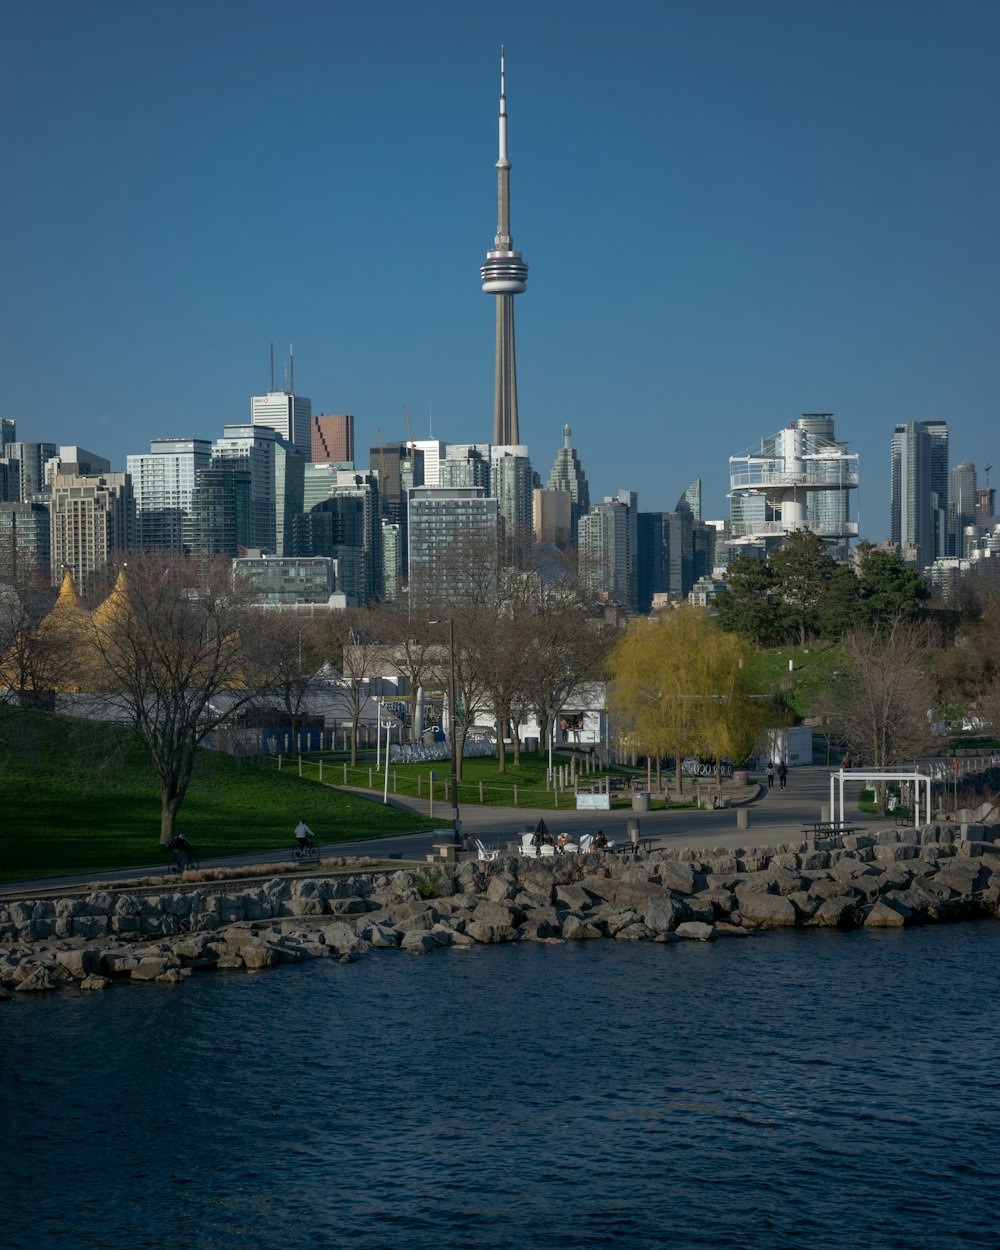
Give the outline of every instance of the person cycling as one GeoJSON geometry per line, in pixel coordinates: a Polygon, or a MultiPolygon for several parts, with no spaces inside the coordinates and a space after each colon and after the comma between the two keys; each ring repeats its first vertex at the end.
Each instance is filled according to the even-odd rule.
{"type": "Polygon", "coordinates": [[[174,856],[175,864],[178,871],[185,871],[193,855],[193,848],[183,832],[177,831],[168,846],[174,856]]]}
{"type": "Polygon", "coordinates": [[[305,851],[308,847],[315,846],[314,834],[304,820],[300,820],[295,828],[295,836],[298,848],[300,852],[305,851]]]}

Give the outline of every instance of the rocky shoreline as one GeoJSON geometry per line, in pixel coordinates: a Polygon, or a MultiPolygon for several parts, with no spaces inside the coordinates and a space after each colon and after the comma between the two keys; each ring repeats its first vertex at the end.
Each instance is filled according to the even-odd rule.
{"type": "Polygon", "coordinates": [[[421,955],[443,948],[517,941],[643,940],[661,942],[743,935],[772,928],[902,927],[1000,914],[1000,828],[933,824],[921,829],[890,829],[868,835],[835,836],[763,850],[660,850],[635,856],[563,855],[542,859],[507,857],[489,861],[374,872],[369,861],[344,861],[336,876],[282,876],[227,891],[224,882],[141,894],[130,888],[101,888],[85,896],[12,901],[0,904],[0,998],[67,986],[98,990],[122,981],[176,983],[198,971],[220,969],[256,970],[318,957],[352,961],[368,950],[390,947],[421,955]]]}

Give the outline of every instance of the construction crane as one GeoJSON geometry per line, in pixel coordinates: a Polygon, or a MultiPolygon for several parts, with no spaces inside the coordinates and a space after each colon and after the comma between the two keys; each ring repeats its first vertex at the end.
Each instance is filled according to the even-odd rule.
{"type": "Polygon", "coordinates": [[[985,483],[987,490],[989,487],[989,474],[993,467],[991,464],[984,465],[985,483]]]}

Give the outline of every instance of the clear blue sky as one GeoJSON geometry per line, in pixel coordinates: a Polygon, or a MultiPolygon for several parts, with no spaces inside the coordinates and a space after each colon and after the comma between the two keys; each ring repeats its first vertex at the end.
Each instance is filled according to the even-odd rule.
{"type": "Polygon", "coordinates": [[[638,490],[641,509],[670,509],[692,477],[704,478],[706,516],[726,515],[727,460],[804,411],[834,411],[838,435],[862,454],[861,532],[876,541],[888,533],[888,446],[894,422],[928,416],[948,420],[953,460],[998,461],[1000,176],[997,161],[1000,5],[993,0],[675,0],[662,3],[340,3],[213,0],[51,2],[8,4],[0,17],[2,415],[17,418],[19,438],[85,445],[119,466],[152,437],[219,436],[223,422],[247,419],[250,395],[268,386],[268,344],[295,348],[297,389],[320,411],[353,411],[360,447],[404,436],[404,403],[418,432],[460,442],[491,437],[494,304],[479,288],[478,268],[494,235],[498,44],[507,43],[513,235],[530,267],[528,292],[516,300],[521,433],[545,477],[568,420],[596,498],[622,488],[638,490]]]}

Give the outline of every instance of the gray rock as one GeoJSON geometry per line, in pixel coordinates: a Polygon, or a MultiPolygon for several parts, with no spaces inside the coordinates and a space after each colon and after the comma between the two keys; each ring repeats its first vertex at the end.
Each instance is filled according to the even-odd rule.
{"type": "Polygon", "coordinates": [[[682,894],[689,894],[693,892],[695,874],[692,864],[671,860],[667,860],[660,865],[657,874],[663,886],[667,889],[682,894]]]}
{"type": "Polygon", "coordinates": [[[864,919],[864,926],[869,927],[892,928],[901,928],[907,923],[908,913],[904,916],[903,912],[896,907],[891,906],[880,900],[873,904],[864,919]]]}
{"type": "Polygon", "coordinates": [[[650,931],[656,934],[673,931],[678,923],[685,918],[685,908],[668,896],[662,898],[650,899],[643,908],[641,914],[641,919],[650,931]]]}
{"type": "Polygon", "coordinates": [[[75,978],[82,979],[91,974],[99,972],[101,957],[101,951],[97,948],[80,948],[57,951],[55,957],[57,962],[75,978]]]}
{"type": "Polygon", "coordinates": [[[154,981],[168,969],[168,959],[161,957],[146,957],[139,960],[131,970],[131,979],[135,981],[154,981]]]}
{"type": "Polygon", "coordinates": [[[851,928],[857,925],[859,917],[859,907],[856,899],[847,895],[831,896],[822,900],[806,924],[822,927],[851,928]]]}
{"type": "Polygon", "coordinates": [[[738,913],[743,923],[758,927],[790,927],[796,925],[797,915],[796,908],[787,896],[758,892],[741,887],[737,892],[738,913]]]}
{"type": "Polygon", "coordinates": [[[687,921],[678,925],[675,931],[677,937],[704,941],[713,940],[716,936],[715,926],[697,921],[687,921]]]}
{"type": "Polygon", "coordinates": [[[563,920],[562,929],[562,935],[565,939],[573,941],[588,940],[602,937],[603,933],[601,928],[593,922],[570,912],[563,920]]]}
{"type": "Polygon", "coordinates": [[[81,990],[103,990],[112,984],[111,978],[97,974],[90,974],[83,978],[80,984],[81,990]]]}
{"type": "Polygon", "coordinates": [[[438,948],[439,943],[429,931],[418,931],[414,930],[403,935],[399,948],[411,954],[426,954],[438,948]]]}
{"type": "Polygon", "coordinates": [[[20,993],[45,992],[56,990],[60,986],[61,982],[55,975],[52,969],[43,965],[38,965],[25,978],[17,983],[15,992],[20,993]]]}
{"type": "Polygon", "coordinates": [[[570,884],[562,884],[555,887],[553,892],[556,904],[561,905],[572,910],[580,910],[589,906],[592,902],[594,896],[578,885],[570,884]]]}

